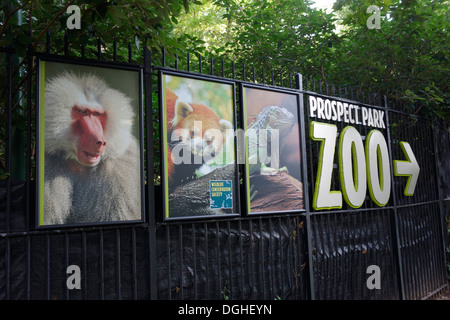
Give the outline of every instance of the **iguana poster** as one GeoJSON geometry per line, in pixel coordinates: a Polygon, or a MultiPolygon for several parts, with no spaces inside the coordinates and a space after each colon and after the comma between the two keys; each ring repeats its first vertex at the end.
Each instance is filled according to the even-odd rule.
{"type": "Polygon", "coordinates": [[[304,209],[301,158],[301,147],[299,113],[299,99],[298,94],[272,89],[261,89],[249,86],[243,86],[242,91],[244,126],[246,134],[246,177],[247,207],[248,213],[270,213],[275,212],[298,211],[304,209]]]}
{"type": "Polygon", "coordinates": [[[164,72],[161,76],[161,90],[162,140],[163,169],[164,215],[165,219],[194,218],[205,216],[239,214],[239,201],[238,171],[236,161],[236,150],[234,134],[236,128],[235,109],[234,83],[223,81],[212,81],[199,77],[186,77],[176,73],[164,72]]]}

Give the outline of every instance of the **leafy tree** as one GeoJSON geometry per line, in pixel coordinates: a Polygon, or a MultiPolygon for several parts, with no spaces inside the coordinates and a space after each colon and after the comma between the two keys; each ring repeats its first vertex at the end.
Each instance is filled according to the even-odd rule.
{"type": "Polygon", "coordinates": [[[330,61],[328,57],[333,50],[333,42],[338,41],[337,36],[333,33],[334,27],[333,18],[330,14],[311,8],[309,0],[287,0],[273,1],[255,0],[251,1],[245,0],[218,0],[213,3],[222,14],[226,27],[224,31],[214,43],[220,43],[221,47],[213,46],[213,51],[226,55],[238,63],[254,66],[258,69],[262,68],[274,70],[276,76],[301,70],[310,74],[319,75],[325,80],[330,61]]]}
{"type": "Polygon", "coordinates": [[[280,0],[276,1],[252,0],[210,0],[204,5],[195,7],[195,13],[183,14],[173,29],[174,36],[186,33],[192,38],[199,37],[204,43],[203,54],[224,56],[240,64],[273,70],[277,78],[290,72],[299,72],[308,77],[312,77],[326,84],[342,85],[361,92],[374,92],[403,102],[410,112],[440,117],[450,122],[449,104],[447,95],[449,70],[447,52],[449,40],[448,35],[449,23],[446,3],[435,0],[367,0],[361,1],[337,0],[334,6],[334,13],[329,14],[311,7],[311,2],[307,0],[280,0]],[[366,23],[370,15],[366,10],[373,3],[381,8],[381,29],[369,30],[366,23]]]}
{"type": "Polygon", "coordinates": [[[450,121],[449,104],[447,95],[449,79],[448,50],[449,37],[447,31],[450,26],[448,19],[448,6],[444,2],[431,0],[387,0],[374,2],[381,8],[381,29],[367,30],[366,21],[369,16],[366,12],[367,7],[373,2],[365,1],[357,3],[345,0],[338,0],[333,7],[341,13],[342,22],[346,27],[339,36],[342,40],[337,50],[340,54],[335,56],[336,61],[335,68],[332,73],[332,81],[342,83],[387,95],[393,98],[401,100],[409,106],[409,112],[437,116],[450,121]]]}
{"type": "Polygon", "coordinates": [[[57,52],[62,50],[64,37],[66,31],[70,45],[74,52],[78,52],[81,45],[92,42],[92,39],[101,38],[105,49],[110,49],[106,44],[112,44],[115,38],[119,43],[135,40],[135,45],[140,46],[139,40],[149,39],[151,46],[156,47],[167,45],[178,46],[177,41],[167,36],[168,32],[173,24],[177,22],[176,18],[181,12],[189,10],[190,4],[199,2],[192,0],[173,0],[163,1],[151,0],[147,1],[141,0],[125,0],[109,1],[93,0],[77,1],[73,0],[67,1],[58,0],[48,1],[13,1],[9,0],[1,9],[4,19],[0,32],[0,46],[13,45],[18,53],[24,53],[28,44],[32,44],[33,49],[37,50],[45,48],[45,40],[47,32],[50,32],[52,40],[52,49],[57,52]],[[66,23],[69,16],[66,12],[68,7],[73,4],[79,6],[81,13],[81,29],[68,30],[66,23]],[[19,27],[17,23],[17,13],[21,11],[23,22],[19,27]],[[31,26],[33,31],[30,38],[29,31],[31,26]]]}

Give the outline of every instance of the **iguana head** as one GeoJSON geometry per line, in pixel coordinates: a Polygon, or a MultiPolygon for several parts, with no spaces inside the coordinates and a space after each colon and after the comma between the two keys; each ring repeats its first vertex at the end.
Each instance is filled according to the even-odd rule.
{"type": "Polygon", "coordinates": [[[249,126],[249,129],[256,131],[257,135],[249,135],[248,144],[249,142],[249,164],[250,174],[254,173],[259,169],[267,173],[267,169],[263,169],[265,162],[259,163],[261,154],[259,153],[262,148],[270,151],[271,155],[270,159],[271,163],[270,171],[274,174],[279,173],[279,157],[285,142],[294,125],[294,115],[286,109],[278,106],[267,106],[257,114],[253,121],[249,126]],[[277,146],[279,147],[274,150],[272,148],[273,138],[277,137],[278,141],[277,146]],[[277,131],[277,135],[273,135],[273,131],[277,131]],[[262,140],[260,134],[264,134],[262,140]]]}
{"type": "Polygon", "coordinates": [[[251,124],[250,127],[254,129],[275,129],[279,130],[279,137],[283,140],[288,135],[292,128],[294,124],[294,118],[293,114],[289,112],[286,108],[275,106],[266,106],[262,111],[258,113],[254,120],[251,124]]]}

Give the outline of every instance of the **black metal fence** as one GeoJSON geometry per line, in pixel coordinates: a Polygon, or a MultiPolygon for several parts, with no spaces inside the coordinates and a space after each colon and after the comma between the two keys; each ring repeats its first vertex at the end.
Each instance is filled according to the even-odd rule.
{"type": "MultiPolygon", "coordinates": [[[[12,61],[14,49],[1,48],[1,64],[7,67],[2,75],[1,138],[2,165],[5,172],[13,172],[15,164],[20,163],[12,151],[19,143],[25,147],[18,154],[23,156],[24,177],[9,176],[0,181],[0,299],[298,299],[421,299],[447,286],[444,217],[449,214],[450,146],[448,132],[436,122],[402,112],[401,106],[376,95],[364,95],[356,89],[330,86],[294,73],[277,75],[272,70],[258,70],[244,66],[238,68],[223,61],[187,55],[182,58],[155,51],[153,56],[147,48],[136,61],[132,61],[131,46],[129,46],[129,61],[117,61],[116,43],[111,63],[136,65],[144,70],[145,115],[146,203],[145,223],[35,230],[35,141],[37,96],[35,52],[29,52],[23,64],[24,75],[18,76],[12,61]],[[162,221],[161,190],[158,181],[160,168],[154,165],[160,157],[159,150],[158,78],[158,70],[181,70],[214,78],[227,78],[239,83],[255,83],[265,87],[289,87],[301,93],[326,97],[337,96],[385,108],[389,125],[385,130],[392,159],[403,159],[398,142],[404,140],[410,143],[422,168],[414,197],[402,196],[405,178],[392,176],[392,190],[389,204],[379,208],[368,198],[360,209],[345,207],[341,210],[313,211],[309,205],[316,173],[319,144],[307,138],[309,119],[300,133],[306,135],[307,173],[305,178],[306,212],[185,221],[162,221]],[[68,289],[66,268],[73,263],[81,268],[81,289],[68,289]],[[381,289],[369,289],[366,284],[369,265],[378,265],[381,271],[381,289]]],[[[99,41],[97,56],[88,60],[83,47],[79,61],[105,60],[99,41]]],[[[339,178],[336,174],[331,185],[339,190],[339,178]]],[[[368,130],[361,125],[357,130],[366,136],[368,130]]],[[[68,55],[66,42],[64,53],[68,55]]]]}

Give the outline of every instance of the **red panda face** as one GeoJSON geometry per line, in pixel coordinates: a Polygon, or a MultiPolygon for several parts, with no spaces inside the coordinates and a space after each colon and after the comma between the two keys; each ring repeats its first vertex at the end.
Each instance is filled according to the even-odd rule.
{"type": "Polygon", "coordinates": [[[189,144],[192,155],[203,156],[207,160],[214,158],[218,152],[222,149],[225,137],[225,131],[232,128],[231,123],[225,120],[221,120],[213,110],[207,106],[199,104],[188,104],[178,101],[175,107],[175,116],[172,123],[174,131],[180,138],[183,144],[189,144]]]}

